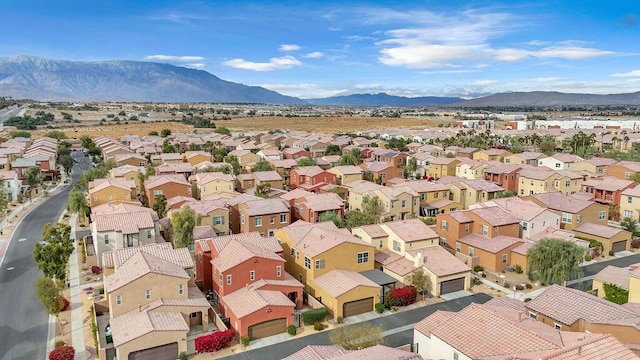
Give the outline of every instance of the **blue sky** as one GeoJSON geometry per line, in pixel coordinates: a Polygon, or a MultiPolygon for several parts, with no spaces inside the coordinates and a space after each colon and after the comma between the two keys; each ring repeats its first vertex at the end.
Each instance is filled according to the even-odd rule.
{"type": "Polygon", "coordinates": [[[307,98],[353,93],[382,92],[399,95],[468,96],[481,93],[545,90],[569,92],[615,93],[640,91],[640,0],[494,1],[425,0],[418,1],[118,1],[0,0],[0,57],[28,55],[71,60],[97,60],[120,59],[163,62],[205,70],[226,80],[265,87],[285,94],[307,98]]]}

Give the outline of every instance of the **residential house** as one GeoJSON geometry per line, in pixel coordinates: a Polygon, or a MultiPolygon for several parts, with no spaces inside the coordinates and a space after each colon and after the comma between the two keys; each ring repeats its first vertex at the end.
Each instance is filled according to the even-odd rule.
{"type": "Polygon", "coordinates": [[[538,166],[544,166],[553,170],[574,170],[574,164],[584,161],[584,159],[576,155],[560,153],[557,153],[549,157],[538,160],[538,166]]]}
{"type": "Polygon", "coordinates": [[[590,179],[582,182],[582,191],[593,195],[590,200],[603,204],[608,204],[621,205],[621,199],[622,193],[626,190],[635,188],[638,184],[637,182],[629,180],[624,180],[609,176],[596,179],[590,179]]]}
{"type": "Polygon", "coordinates": [[[506,164],[504,165],[492,166],[484,169],[484,180],[492,182],[496,184],[502,188],[506,191],[516,193],[517,195],[518,189],[518,174],[521,169],[522,171],[522,166],[516,165],[510,165],[506,164]]]}
{"type": "Polygon", "coordinates": [[[19,181],[17,172],[13,170],[5,170],[0,172],[0,178],[2,181],[2,191],[6,194],[8,202],[17,201],[18,197],[22,190],[21,182],[19,181]]]}
{"type": "MultiPolygon", "coordinates": [[[[529,317],[559,330],[575,332],[579,332],[582,337],[591,334],[610,334],[637,354],[640,343],[640,329],[636,326],[640,321],[640,316],[635,308],[616,304],[583,291],[557,285],[551,285],[544,292],[525,304],[529,317]]],[[[616,353],[615,358],[620,358],[616,353]]]]}
{"type": "Polygon", "coordinates": [[[275,171],[262,171],[258,172],[252,172],[251,175],[253,176],[256,188],[258,185],[269,184],[271,189],[283,189],[283,180],[279,173],[275,171]]]}
{"type": "Polygon", "coordinates": [[[275,171],[283,178],[284,184],[289,184],[290,172],[293,168],[297,166],[297,160],[289,159],[285,159],[281,160],[271,160],[270,163],[275,171]]]}
{"type": "MultiPolygon", "coordinates": [[[[187,342],[193,342],[195,335],[209,332],[208,313],[210,305],[200,291],[192,283],[190,273],[194,265],[187,249],[175,249],[154,244],[137,248],[117,250],[103,255],[105,296],[104,307],[108,307],[108,319],[102,320],[103,315],[98,315],[100,346],[106,334],[102,330],[108,321],[115,351],[111,354],[121,359],[134,358],[159,358],[159,353],[176,358],[182,352],[187,353],[191,347],[187,342]]],[[[107,358],[108,346],[100,347],[100,358],[107,358]]]]}
{"type": "Polygon", "coordinates": [[[183,159],[182,154],[178,153],[163,153],[161,154],[160,155],[160,164],[158,165],[180,164],[184,162],[183,159]]]}
{"type": "Polygon", "coordinates": [[[538,160],[548,157],[545,154],[537,152],[521,152],[523,153],[514,154],[506,156],[503,159],[504,164],[521,165],[538,166],[538,160]]]}
{"type": "Polygon", "coordinates": [[[211,162],[213,159],[212,154],[205,151],[187,151],[183,153],[183,160],[193,166],[196,166],[202,163],[207,162],[211,162]]]}
{"type": "Polygon", "coordinates": [[[144,183],[145,194],[149,207],[153,207],[156,201],[155,196],[163,195],[167,200],[176,196],[183,196],[192,197],[192,185],[188,182],[185,179],[182,175],[177,175],[152,175],[147,178],[144,183]]]}
{"type": "Polygon", "coordinates": [[[566,230],[573,230],[584,223],[590,223],[604,225],[608,225],[608,206],[603,205],[589,201],[573,198],[565,195],[559,192],[549,192],[547,193],[537,194],[524,197],[525,200],[530,200],[541,206],[544,206],[553,211],[560,216],[560,228],[566,230]]]}
{"type": "Polygon", "coordinates": [[[202,199],[202,198],[212,194],[218,194],[222,193],[231,194],[235,193],[235,188],[234,179],[232,175],[219,172],[208,172],[206,173],[199,173],[191,176],[190,180],[193,185],[195,192],[192,189],[192,193],[195,193],[196,197],[202,199]]]}
{"type": "Polygon", "coordinates": [[[440,179],[447,176],[455,176],[456,172],[456,166],[460,163],[460,159],[444,157],[436,157],[430,161],[429,167],[427,171],[427,176],[436,180],[440,179]]]}
{"type": "Polygon", "coordinates": [[[457,150],[457,152],[456,156],[462,158],[473,159],[475,154],[481,150],[479,148],[469,147],[464,147],[466,148],[461,148],[457,150]]]}
{"type": "Polygon", "coordinates": [[[136,199],[136,186],[135,181],[122,179],[123,178],[108,178],[104,179],[96,179],[88,184],[89,189],[88,194],[89,198],[88,205],[92,207],[107,203],[111,201],[132,201],[136,199]]]}
{"type": "Polygon", "coordinates": [[[425,152],[418,152],[410,154],[407,159],[408,163],[411,159],[415,159],[416,163],[416,171],[411,175],[421,178],[425,177],[427,173],[430,163],[435,157],[425,152]]]}
{"type": "Polygon", "coordinates": [[[187,179],[196,172],[196,167],[186,162],[180,162],[178,163],[169,163],[160,165],[155,167],[156,175],[171,175],[173,174],[182,175],[184,179],[187,179]]]}
{"type": "Polygon", "coordinates": [[[581,174],[571,171],[558,171],[526,168],[519,171],[518,176],[518,195],[524,196],[549,192],[555,190],[563,193],[567,196],[581,191],[581,185],[584,178],[581,174]]]}
{"type": "Polygon", "coordinates": [[[260,199],[256,200],[251,200],[238,204],[238,211],[240,219],[240,233],[258,232],[263,236],[272,236],[277,230],[290,224],[290,211],[288,202],[279,198],[260,199]]]}
{"type": "MultiPolygon", "coordinates": [[[[319,222],[324,213],[335,213],[340,219],[344,218],[344,201],[336,194],[331,192],[319,194],[311,193],[292,200],[292,205],[293,215],[295,219],[302,220],[311,223],[319,222]]],[[[298,192],[299,189],[293,190],[298,192]]]]}
{"type": "Polygon", "coordinates": [[[306,347],[287,357],[283,360],[307,360],[311,359],[318,360],[326,360],[350,358],[377,360],[424,360],[420,355],[405,350],[379,345],[358,350],[345,350],[341,345],[307,345],[306,347]]]}
{"type": "Polygon", "coordinates": [[[126,165],[118,167],[109,170],[109,177],[114,178],[121,178],[133,181],[137,181],[139,177],[139,174],[145,174],[145,167],[126,165]]]}
{"type": "Polygon", "coordinates": [[[389,179],[398,178],[403,178],[403,171],[401,168],[393,166],[386,162],[382,161],[368,161],[360,164],[359,167],[365,172],[370,172],[372,175],[372,180],[380,184],[386,184],[389,179]]]}
{"type": "Polygon", "coordinates": [[[636,303],[640,302],[640,264],[636,263],[627,268],[623,268],[612,265],[609,265],[593,276],[592,293],[600,298],[604,298],[608,295],[605,291],[605,284],[613,285],[623,290],[628,292],[628,303],[636,303]]]}
{"type": "Polygon", "coordinates": [[[605,174],[605,171],[608,166],[614,165],[617,161],[613,159],[600,157],[592,157],[592,158],[575,163],[573,167],[574,170],[580,170],[587,171],[597,176],[601,176],[605,174]]]}
{"type": "Polygon", "coordinates": [[[236,157],[241,168],[248,170],[250,170],[251,166],[255,164],[255,163],[259,161],[259,157],[255,154],[249,150],[234,150],[229,153],[228,156],[234,156],[236,157]]]}
{"type": "Polygon", "coordinates": [[[291,148],[286,148],[282,150],[283,158],[286,159],[292,159],[297,161],[301,158],[306,157],[310,157],[310,152],[302,148],[293,148],[289,147],[291,148]]]}
{"type": "MultiPolygon", "coordinates": [[[[210,226],[214,231],[216,235],[221,236],[229,234],[229,210],[223,202],[219,200],[196,200],[194,201],[187,201],[182,206],[186,206],[193,210],[196,214],[201,216],[201,220],[200,224],[210,226]]],[[[177,209],[168,211],[168,218],[173,211],[178,211],[177,209]]]]}
{"type": "Polygon", "coordinates": [[[471,209],[480,208],[490,208],[496,206],[509,213],[520,221],[520,227],[521,231],[519,237],[523,239],[530,239],[535,235],[550,228],[560,229],[560,215],[548,209],[544,206],[541,206],[532,201],[526,200],[516,197],[509,198],[500,198],[481,203],[475,204],[470,207],[471,209]]]}
{"type": "Polygon", "coordinates": [[[446,177],[438,180],[439,183],[447,185],[449,188],[449,199],[462,205],[465,209],[476,203],[490,200],[498,197],[504,190],[503,188],[492,182],[487,181],[483,179],[476,179],[466,180],[453,177],[446,177]]]}
{"type": "Polygon", "coordinates": [[[640,219],[640,187],[637,186],[633,188],[628,188],[623,191],[622,190],[619,210],[621,218],[630,218],[639,221],[640,219]]]}
{"type": "Polygon", "coordinates": [[[604,171],[606,175],[615,177],[619,179],[632,180],[640,171],[640,162],[630,161],[620,161],[620,162],[607,166],[604,171]]]}
{"type": "Polygon", "coordinates": [[[328,184],[337,184],[337,178],[335,174],[326,171],[317,166],[308,166],[306,167],[298,167],[290,171],[290,187],[292,190],[300,187],[311,192],[318,192],[320,188],[328,184]]]}
{"type": "MultiPolygon", "coordinates": [[[[503,298],[495,298],[484,304],[473,303],[458,312],[454,312],[438,310],[419,322],[414,327],[413,345],[415,351],[426,359],[538,359],[542,360],[567,359],[600,360],[605,359],[637,359],[636,355],[621,342],[612,336],[593,333],[577,334],[540,323],[526,316],[525,304],[518,300],[503,298]],[[497,338],[500,344],[493,345],[497,338]]],[[[564,302],[558,302],[555,307],[563,306],[564,302]]]]}
{"type": "Polygon", "coordinates": [[[607,254],[611,252],[618,252],[632,249],[631,248],[631,233],[622,229],[599,224],[589,223],[584,223],[572,230],[578,238],[599,241],[602,245],[602,249],[603,253],[607,254]]]}
{"type": "Polygon", "coordinates": [[[478,179],[485,177],[483,172],[488,166],[489,168],[489,163],[485,162],[481,162],[464,158],[466,159],[462,160],[457,164],[455,176],[460,178],[467,179],[478,179]]]}
{"type": "MultiPolygon", "coordinates": [[[[442,184],[434,183],[427,180],[417,180],[413,181],[405,181],[393,186],[408,186],[420,195],[420,216],[427,217],[432,217],[439,213],[438,208],[433,206],[432,204],[444,200],[449,201],[449,186],[442,184]]],[[[454,206],[458,209],[462,206],[454,206]]],[[[451,205],[451,203],[445,205],[451,205]]]]}
{"type": "Polygon", "coordinates": [[[362,180],[363,176],[363,172],[362,168],[354,165],[345,165],[343,166],[336,166],[327,170],[330,174],[331,173],[335,175],[337,180],[337,184],[340,185],[348,183],[357,180],[362,180]]]}
{"type": "Polygon", "coordinates": [[[135,153],[129,153],[125,154],[120,154],[116,155],[114,160],[117,166],[129,165],[130,166],[145,167],[148,163],[147,159],[143,156],[135,153]]]}
{"type": "Polygon", "coordinates": [[[512,154],[505,149],[490,148],[492,149],[481,150],[473,154],[473,160],[480,161],[502,161],[502,159],[512,154]]]}
{"type": "Polygon", "coordinates": [[[287,272],[304,284],[307,292],[328,307],[333,316],[339,316],[346,317],[374,310],[374,304],[380,301],[380,286],[358,273],[364,271],[373,269],[374,247],[355,237],[346,230],[337,228],[332,222],[325,222],[314,224],[299,221],[277,231],[275,237],[283,246],[287,272]]]}
{"type": "Polygon", "coordinates": [[[281,160],[283,159],[283,155],[281,151],[280,150],[272,149],[262,149],[255,154],[258,155],[259,159],[268,161],[277,160],[281,160]]]}

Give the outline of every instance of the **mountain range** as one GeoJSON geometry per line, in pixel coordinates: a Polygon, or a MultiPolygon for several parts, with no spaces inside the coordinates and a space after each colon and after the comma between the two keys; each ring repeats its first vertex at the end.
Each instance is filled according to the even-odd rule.
{"type": "Polygon", "coordinates": [[[281,94],[258,86],[250,86],[223,80],[208,72],[160,63],[118,60],[100,61],[79,61],[57,60],[26,56],[0,59],[0,96],[9,96],[13,98],[55,101],[112,101],[135,102],[198,102],[221,103],[251,103],[297,105],[378,106],[411,107],[427,106],[450,107],[511,107],[573,105],[640,105],[640,92],[633,93],[600,95],[536,91],[500,93],[468,100],[457,97],[406,97],[389,95],[385,93],[371,94],[357,94],[306,100],[281,94]]]}

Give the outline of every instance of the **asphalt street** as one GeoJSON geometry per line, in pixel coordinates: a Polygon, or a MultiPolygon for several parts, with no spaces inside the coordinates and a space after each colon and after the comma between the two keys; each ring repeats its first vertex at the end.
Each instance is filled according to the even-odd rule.
{"type": "Polygon", "coordinates": [[[0,124],[1,124],[6,120],[13,116],[17,116],[20,112],[22,108],[18,106],[11,106],[11,107],[0,110],[0,124]]]}
{"type": "MultiPolygon", "coordinates": [[[[16,228],[6,251],[5,257],[0,269],[0,323],[0,360],[40,360],[46,358],[46,346],[48,335],[49,316],[35,295],[34,287],[35,281],[43,275],[35,263],[32,255],[34,244],[41,239],[41,230],[46,223],[52,223],[56,222],[67,205],[68,194],[71,186],[66,186],[63,190],[47,199],[28,213],[16,228]]],[[[78,160],[72,171],[73,184],[77,181],[82,171],[90,166],[90,161],[79,152],[74,152],[74,158],[78,160]]]]}
{"type": "MultiPolygon", "coordinates": [[[[457,312],[473,302],[478,303],[484,303],[492,299],[488,294],[480,293],[474,295],[419,308],[400,312],[375,319],[368,322],[374,325],[382,325],[385,331],[396,329],[411,324],[418,322],[434,312],[438,310],[451,311],[457,312]]],[[[230,356],[223,358],[227,360],[256,359],[266,360],[275,359],[281,359],[290,355],[309,345],[331,345],[329,338],[330,331],[324,331],[319,333],[272,345],[230,356]]],[[[398,347],[412,342],[413,336],[413,329],[410,329],[396,333],[384,338],[384,344],[391,347],[398,347]]]]}

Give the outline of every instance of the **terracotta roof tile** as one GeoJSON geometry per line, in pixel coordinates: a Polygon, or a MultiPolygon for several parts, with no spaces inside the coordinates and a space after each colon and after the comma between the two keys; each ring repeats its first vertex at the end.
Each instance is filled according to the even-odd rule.
{"type": "Polygon", "coordinates": [[[211,262],[220,272],[224,272],[234,267],[255,257],[265,259],[280,261],[284,263],[284,259],[275,253],[261,247],[254,246],[248,243],[243,243],[236,240],[231,240],[218,254],[211,262]]]}
{"type": "Polygon", "coordinates": [[[435,245],[414,249],[407,251],[410,254],[415,258],[419,252],[424,259],[424,267],[435,275],[439,277],[462,273],[471,271],[471,268],[465,264],[447,250],[439,245],[435,245]]]}
{"type": "Polygon", "coordinates": [[[282,229],[288,233],[292,241],[296,244],[295,246],[307,256],[314,257],[323,253],[330,249],[345,243],[349,243],[361,245],[370,248],[373,256],[374,247],[370,244],[363,241],[350,234],[347,229],[337,229],[333,222],[329,222],[317,223],[323,225],[309,224],[289,226],[282,229]]]}
{"type": "Polygon", "coordinates": [[[387,228],[391,232],[395,233],[399,238],[405,242],[410,242],[434,239],[438,239],[438,234],[431,228],[419,219],[415,218],[413,219],[409,219],[387,222],[379,226],[387,232],[387,228]]]}
{"type": "Polygon", "coordinates": [[[418,354],[404,350],[389,347],[382,345],[375,345],[375,346],[331,357],[330,360],[423,360],[422,356],[418,354]]]}
{"type": "Polygon", "coordinates": [[[596,280],[600,281],[604,283],[612,284],[617,286],[628,291],[629,290],[630,272],[629,270],[614,266],[609,265],[593,276],[595,281],[596,280]]]}
{"type": "Polygon", "coordinates": [[[189,276],[183,268],[176,264],[140,251],[133,255],[119,267],[117,268],[115,273],[106,277],[104,281],[106,291],[112,292],[134,281],[147,274],[152,273],[185,279],[189,279],[189,276]]]}
{"type": "Polygon", "coordinates": [[[365,233],[371,237],[373,239],[383,237],[388,237],[388,235],[382,228],[379,224],[374,224],[370,225],[366,225],[358,227],[360,229],[365,233]]]}
{"type": "Polygon", "coordinates": [[[165,242],[163,243],[157,243],[133,247],[129,247],[106,252],[102,256],[102,262],[104,267],[111,267],[118,268],[130,258],[139,252],[143,252],[163,259],[178,265],[185,269],[192,268],[194,267],[193,260],[187,248],[183,248],[173,249],[171,243],[165,242]]]}
{"type": "Polygon", "coordinates": [[[254,216],[270,214],[283,213],[289,213],[289,203],[283,199],[279,198],[275,198],[261,199],[256,200],[251,200],[246,202],[247,206],[245,210],[249,216],[254,216]]]}
{"type": "Polygon", "coordinates": [[[612,238],[622,232],[626,233],[630,235],[630,233],[625,230],[604,225],[597,224],[591,223],[584,223],[578,227],[574,229],[575,232],[579,232],[587,234],[594,235],[605,238],[612,238]]]}
{"type": "Polygon", "coordinates": [[[184,319],[184,316],[179,312],[167,312],[161,311],[157,312],[153,311],[149,312],[145,311],[140,312],[134,310],[120,316],[115,317],[110,320],[111,331],[113,335],[113,342],[114,346],[118,347],[153,332],[162,331],[177,331],[184,332],[185,337],[190,328],[184,319]]]}
{"type": "Polygon", "coordinates": [[[227,305],[228,310],[232,312],[238,319],[270,306],[274,306],[291,307],[292,312],[295,306],[295,304],[285,295],[281,291],[265,290],[256,290],[251,286],[247,286],[222,297],[222,301],[227,305]]]}
{"type": "Polygon", "coordinates": [[[315,284],[323,289],[328,293],[334,297],[338,297],[360,286],[379,288],[381,287],[357,272],[345,270],[332,269],[328,272],[319,276],[312,280],[315,284]]]}
{"type": "Polygon", "coordinates": [[[338,345],[307,345],[307,346],[291,355],[283,359],[286,360],[326,360],[330,359],[335,356],[345,354],[350,352],[338,345]]]}
{"type": "Polygon", "coordinates": [[[230,242],[235,241],[264,249],[276,253],[283,251],[282,247],[278,241],[273,237],[263,237],[257,232],[251,232],[249,233],[245,233],[220,236],[210,240],[209,247],[211,248],[215,248],[217,253],[220,253],[230,242]]]}
{"type": "Polygon", "coordinates": [[[468,234],[457,241],[462,243],[475,248],[484,250],[494,254],[502,250],[519,243],[523,242],[522,239],[506,236],[499,236],[491,238],[486,238],[479,235],[473,234],[468,234]]]}
{"type": "Polygon", "coordinates": [[[520,224],[519,220],[513,216],[508,212],[497,207],[490,208],[482,208],[467,210],[484,220],[492,226],[501,226],[511,224],[520,224]]]}

